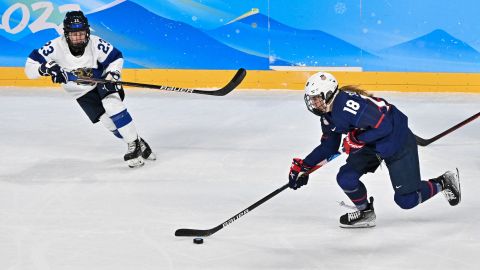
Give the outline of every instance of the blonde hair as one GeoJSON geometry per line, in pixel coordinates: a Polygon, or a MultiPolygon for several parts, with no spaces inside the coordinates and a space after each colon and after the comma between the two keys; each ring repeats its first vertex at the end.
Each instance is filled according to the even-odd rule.
{"type": "Polygon", "coordinates": [[[347,85],[339,88],[339,91],[344,91],[353,92],[361,95],[366,96],[372,97],[373,95],[367,92],[366,90],[362,89],[355,85],[347,85]]]}

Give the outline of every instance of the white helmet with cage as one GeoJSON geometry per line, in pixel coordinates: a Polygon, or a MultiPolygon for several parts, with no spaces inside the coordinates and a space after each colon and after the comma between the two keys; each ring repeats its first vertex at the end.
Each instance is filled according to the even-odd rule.
{"type": "Polygon", "coordinates": [[[338,91],[338,83],[336,79],[332,74],[325,72],[318,72],[310,77],[307,82],[305,86],[305,92],[304,99],[308,110],[317,115],[320,116],[324,113],[326,113],[338,91]],[[321,102],[321,105],[316,102],[321,102]]]}

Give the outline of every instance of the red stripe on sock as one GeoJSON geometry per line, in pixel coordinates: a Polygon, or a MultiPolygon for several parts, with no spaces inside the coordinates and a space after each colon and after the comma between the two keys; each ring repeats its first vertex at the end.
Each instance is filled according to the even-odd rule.
{"type": "Polygon", "coordinates": [[[431,197],[433,197],[435,195],[434,190],[433,184],[429,181],[427,181],[428,184],[430,188],[431,194],[430,198],[431,197]]]}
{"type": "Polygon", "coordinates": [[[367,194],[364,194],[366,195],[362,197],[362,198],[354,200],[352,198],[352,202],[354,203],[359,202],[363,200],[366,200],[367,196],[367,194]]]}

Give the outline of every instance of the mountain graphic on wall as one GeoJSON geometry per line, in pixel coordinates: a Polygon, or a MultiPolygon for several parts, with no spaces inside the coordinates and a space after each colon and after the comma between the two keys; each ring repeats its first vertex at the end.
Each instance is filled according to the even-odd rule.
{"type": "Polygon", "coordinates": [[[207,31],[208,34],[221,42],[239,50],[260,56],[266,57],[270,56],[272,65],[279,65],[276,61],[281,60],[303,66],[360,66],[367,67],[377,61],[378,57],[360,48],[334,36],[319,30],[302,30],[285,25],[261,13],[256,14],[240,19],[213,30],[207,31]]]}
{"type": "Polygon", "coordinates": [[[443,30],[438,29],[414,39],[379,51],[378,54],[382,56],[390,66],[389,68],[393,70],[418,71],[443,71],[445,72],[463,70],[461,71],[476,71],[480,70],[480,53],[465,42],[454,37],[443,30]]]}
{"type": "MultiPolygon", "coordinates": [[[[151,68],[175,68],[198,69],[236,69],[242,67],[249,69],[269,69],[268,57],[257,56],[242,52],[218,42],[201,31],[187,24],[163,18],[130,1],[125,1],[113,7],[88,15],[89,22],[95,34],[110,42],[121,50],[125,58],[136,65],[151,68]],[[136,14],[131,17],[127,14],[136,14]]],[[[290,64],[282,61],[286,65],[290,64]]]]}

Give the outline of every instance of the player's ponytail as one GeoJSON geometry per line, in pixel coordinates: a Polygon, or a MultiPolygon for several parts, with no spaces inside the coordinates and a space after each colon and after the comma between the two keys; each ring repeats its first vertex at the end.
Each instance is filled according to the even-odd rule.
{"type": "Polygon", "coordinates": [[[365,96],[373,97],[371,96],[374,96],[366,91],[367,90],[362,89],[355,85],[347,85],[339,88],[339,91],[343,91],[352,92],[365,96]]]}

